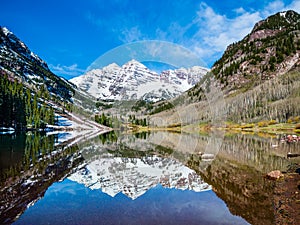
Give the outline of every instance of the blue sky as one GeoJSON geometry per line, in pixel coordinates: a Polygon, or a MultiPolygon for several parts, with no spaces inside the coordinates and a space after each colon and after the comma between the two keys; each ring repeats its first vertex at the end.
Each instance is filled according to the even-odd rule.
{"type": "Polygon", "coordinates": [[[227,45],[241,39],[250,32],[256,22],[276,12],[291,9],[300,12],[300,0],[239,0],[216,0],[212,1],[182,0],[135,0],[45,0],[41,1],[31,0],[11,0],[9,1],[2,1],[0,9],[0,25],[5,26],[18,36],[30,49],[48,63],[51,70],[57,74],[69,78],[82,74],[96,59],[108,51],[121,45],[137,41],[150,40],[162,40],[180,45],[195,53],[209,67],[221,56],[227,45]]]}

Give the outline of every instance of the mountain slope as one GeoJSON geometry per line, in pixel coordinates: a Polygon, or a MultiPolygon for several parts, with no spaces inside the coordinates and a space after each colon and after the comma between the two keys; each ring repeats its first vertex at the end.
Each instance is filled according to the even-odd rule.
{"type": "Polygon", "coordinates": [[[164,99],[169,99],[178,95],[187,90],[197,83],[203,75],[207,73],[207,69],[200,67],[195,67],[188,69],[183,69],[163,71],[160,75],[150,70],[145,66],[135,60],[132,60],[120,67],[116,64],[111,64],[101,69],[94,69],[81,76],[71,79],[70,82],[74,83],[81,89],[95,97],[104,100],[131,100],[142,99],[155,102],[164,99]]]}
{"type": "Polygon", "coordinates": [[[242,40],[227,47],[227,48],[223,55],[212,67],[212,72],[215,76],[223,85],[233,89],[257,85],[264,81],[286,73],[300,66],[300,15],[293,11],[286,11],[277,13],[257,23],[256,24],[250,34],[249,34],[242,40]]]}
{"type": "Polygon", "coordinates": [[[150,123],[156,126],[168,126],[181,125],[193,123],[206,122],[213,123],[214,120],[218,125],[227,120],[238,123],[247,122],[255,122],[263,120],[275,120],[278,122],[286,122],[290,118],[295,118],[300,115],[300,15],[293,11],[276,13],[268,18],[257,23],[250,34],[249,34],[239,42],[229,45],[221,58],[213,65],[211,73],[206,75],[201,81],[188,91],[176,98],[167,102],[173,106],[169,111],[153,109],[159,113],[151,116],[150,123]]]}
{"type": "Polygon", "coordinates": [[[10,31],[4,27],[0,27],[0,75],[6,75],[13,80],[17,80],[36,92],[38,90],[44,85],[50,93],[50,94],[59,99],[64,100],[70,101],[74,93],[74,88],[72,84],[63,79],[58,77],[50,71],[46,63],[31,51],[29,49],[25,44],[10,31]]]}
{"type": "MultiPolygon", "coordinates": [[[[67,129],[59,126],[59,122],[54,118],[60,116],[65,116],[77,123],[82,123],[83,119],[76,119],[74,114],[69,111],[81,112],[89,108],[89,106],[95,107],[95,101],[88,96],[76,90],[76,86],[61,78],[52,73],[45,62],[31,51],[27,46],[10,31],[4,27],[0,27],[0,129],[6,129],[9,127],[16,130],[37,129],[67,129]]],[[[83,129],[99,128],[100,127],[90,123],[91,126],[79,126],[83,129]]],[[[68,129],[76,129],[74,125],[66,128],[68,129]]]]}

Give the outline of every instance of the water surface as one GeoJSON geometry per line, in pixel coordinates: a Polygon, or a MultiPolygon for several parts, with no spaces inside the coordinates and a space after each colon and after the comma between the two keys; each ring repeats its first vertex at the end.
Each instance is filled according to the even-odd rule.
{"type": "Polygon", "coordinates": [[[57,135],[25,134],[0,136],[1,172],[1,195],[0,222],[4,224],[42,224],[250,224],[270,224],[274,223],[273,200],[273,183],[264,178],[265,173],[275,169],[284,170],[298,159],[288,160],[285,153],[298,151],[298,144],[280,143],[277,136],[266,137],[250,134],[202,134],[168,133],[164,132],[129,134],[118,134],[111,132],[72,146],[60,142],[57,135]]]}

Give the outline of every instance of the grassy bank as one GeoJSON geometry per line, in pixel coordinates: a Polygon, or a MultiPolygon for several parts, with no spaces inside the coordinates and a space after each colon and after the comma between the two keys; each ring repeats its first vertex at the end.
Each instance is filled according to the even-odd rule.
{"type": "Polygon", "coordinates": [[[128,126],[129,130],[137,132],[160,131],[186,132],[188,133],[201,132],[207,132],[213,130],[223,130],[231,132],[240,132],[263,133],[276,134],[280,133],[284,134],[285,133],[296,133],[300,134],[300,124],[288,123],[279,123],[271,122],[261,121],[257,123],[247,123],[239,124],[230,122],[226,122],[223,126],[219,127],[213,126],[208,123],[195,124],[180,126],[180,125],[164,127],[149,127],[133,125],[128,126]]]}
{"type": "Polygon", "coordinates": [[[236,124],[228,122],[226,124],[225,130],[232,130],[243,131],[267,133],[296,133],[300,132],[300,124],[288,123],[278,123],[265,121],[261,121],[257,123],[250,123],[236,124]]]}

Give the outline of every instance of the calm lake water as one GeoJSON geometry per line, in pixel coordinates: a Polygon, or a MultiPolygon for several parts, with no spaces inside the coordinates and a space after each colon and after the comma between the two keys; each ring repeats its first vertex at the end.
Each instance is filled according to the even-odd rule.
{"type": "Polygon", "coordinates": [[[65,143],[60,139],[71,134],[47,135],[39,133],[0,135],[0,176],[1,180],[0,199],[0,224],[162,224],[274,224],[273,199],[273,183],[263,178],[266,173],[274,169],[285,170],[299,159],[286,159],[286,153],[299,151],[299,144],[293,143],[289,144],[279,142],[280,136],[270,136],[250,134],[223,134],[219,133],[201,134],[194,134],[162,132],[127,134],[118,134],[111,132],[75,144],[65,143]]]}

